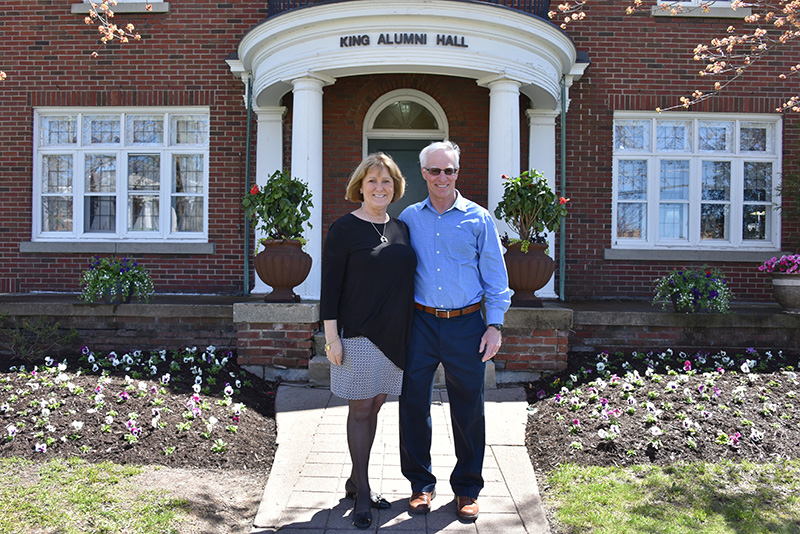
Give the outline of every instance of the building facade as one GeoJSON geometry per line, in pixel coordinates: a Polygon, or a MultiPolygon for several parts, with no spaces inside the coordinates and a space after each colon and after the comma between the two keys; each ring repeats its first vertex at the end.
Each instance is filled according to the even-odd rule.
{"type": "Polygon", "coordinates": [[[777,77],[796,62],[798,48],[791,44],[719,96],[689,110],[656,113],[702,85],[691,50],[744,17],[719,1],[712,13],[665,16],[657,8],[627,17],[618,1],[593,1],[585,19],[563,31],[547,19],[548,2],[427,0],[274,1],[250,4],[220,4],[201,0],[143,3],[119,1],[116,19],[137,25],[142,41],[102,47],[96,60],[97,34],[82,21],[87,5],[10,0],[3,7],[0,68],[9,74],[0,85],[0,168],[1,292],[78,292],[81,272],[95,255],[133,256],[152,271],[157,293],[237,294],[270,290],[252,275],[253,248],[240,204],[248,183],[261,183],[280,167],[308,183],[315,199],[306,247],[314,261],[310,276],[297,292],[307,299],[319,298],[321,246],[330,223],[356,206],[343,199],[349,174],[366,153],[379,150],[392,154],[408,177],[408,193],[394,210],[426,197],[417,159],[418,151],[432,140],[451,139],[463,148],[458,190],[493,211],[502,194],[502,174],[515,175],[529,167],[542,171],[558,192],[571,199],[564,232],[549,238],[559,269],[540,296],[569,300],[650,298],[653,280],[675,267],[700,263],[723,267],[739,300],[770,300],[769,282],[756,269],[762,260],[798,246],[798,222],[785,215],[796,199],[781,193],[781,183],[798,171],[798,119],[775,111],[797,83],[777,77]]]}

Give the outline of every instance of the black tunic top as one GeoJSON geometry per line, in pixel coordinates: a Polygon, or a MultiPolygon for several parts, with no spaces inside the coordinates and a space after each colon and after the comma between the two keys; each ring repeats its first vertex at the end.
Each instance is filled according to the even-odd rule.
{"type": "Polygon", "coordinates": [[[374,343],[397,367],[404,368],[413,314],[416,255],[411,247],[407,225],[393,217],[386,224],[374,224],[348,213],[332,224],[324,244],[322,263],[321,320],[336,320],[345,337],[364,336],[374,343]],[[384,233],[389,242],[381,244],[379,231],[384,233]]]}

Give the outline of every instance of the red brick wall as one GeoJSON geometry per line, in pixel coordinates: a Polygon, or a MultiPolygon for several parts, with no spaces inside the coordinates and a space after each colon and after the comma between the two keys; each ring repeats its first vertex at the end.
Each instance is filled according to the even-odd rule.
{"type": "Polygon", "coordinates": [[[168,106],[201,105],[210,107],[209,241],[216,245],[215,255],[136,254],[136,258],[153,272],[156,291],[231,294],[241,291],[244,255],[243,222],[240,201],[244,193],[244,163],[247,113],[242,101],[243,84],[232,75],[224,59],[235,50],[242,35],[266,16],[266,2],[244,9],[206,0],[170,3],[170,14],[119,14],[114,21],[132,23],[140,30],[143,41],[100,48],[100,59],[91,59],[91,52],[98,48],[97,29],[83,23],[83,15],[70,13],[70,2],[7,0],[0,9],[1,50],[0,68],[9,75],[0,88],[0,211],[0,279],[23,292],[41,291],[78,292],[80,272],[87,267],[93,254],[19,253],[19,243],[31,240],[32,150],[33,106],[168,106]]]}
{"type": "Polygon", "coordinates": [[[293,369],[300,368],[307,369],[312,355],[313,336],[319,328],[319,323],[302,324],[286,323],[236,323],[238,364],[244,366],[280,366],[293,369]]]}
{"type": "Polygon", "coordinates": [[[694,326],[665,325],[661,326],[647,325],[575,325],[575,330],[569,337],[569,350],[572,357],[594,356],[602,351],[614,352],[619,351],[629,354],[633,351],[641,351],[645,352],[672,349],[675,353],[684,352],[691,354],[701,351],[716,352],[723,350],[732,356],[736,354],[745,354],[748,348],[754,348],[763,354],[771,350],[776,356],[779,350],[787,354],[797,354],[800,349],[800,336],[796,324],[766,328],[758,326],[735,324],[724,326],[705,326],[705,321],[697,320],[694,326]]]}
{"type": "Polygon", "coordinates": [[[566,330],[528,330],[520,328],[504,329],[503,344],[494,360],[498,370],[519,371],[549,371],[556,372],[566,369],[568,360],[567,356],[570,332],[566,330]]]}
{"type": "MultiPolygon", "coordinates": [[[[741,20],[679,17],[651,17],[648,9],[634,16],[625,16],[625,2],[607,0],[590,3],[585,20],[570,25],[568,32],[579,50],[588,52],[591,62],[583,77],[569,89],[570,105],[566,121],[567,170],[566,177],[570,208],[566,223],[566,296],[568,300],[607,298],[649,299],[654,279],[690,263],[682,261],[653,262],[604,260],[603,251],[611,246],[612,152],[613,111],[651,111],[677,104],[681,96],[688,96],[694,89],[713,90],[713,81],[697,76],[704,65],[692,59],[694,46],[717,36],[723,36],[728,25],[743,26],[741,20]]],[[[691,109],[699,112],[772,113],[785,97],[797,93],[797,78],[781,81],[777,76],[796,62],[800,46],[794,42],[725,90],[724,95],[691,109]]],[[[721,267],[727,275],[737,300],[770,301],[771,292],[769,279],[757,271],[757,263],[708,263],[721,267]]],[[[783,140],[785,163],[784,171],[798,168],[788,159],[796,158],[800,149],[799,121],[796,113],[784,116],[783,140]]],[[[782,233],[784,248],[798,245],[798,225],[797,221],[783,225],[782,233]]]]}
{"type": "MultiPolygon", "coordinates": [[[[232,294],[241,291],[245,255],[240,200],[244,192],[246,110],[241,99],[244,89],[223,60],[235,51],[240,38],[266,16],[266,3],[222,4],[205,0],[171,3],[169,14],[119,15],[119,20],[136,24],[144,40],[100,49],[101,59],[90,58],[98,43],[96,30],[84,24],[81,15],[71,15],[69,2],[7,0],[0,9],[2,68],[9,76],[0,89],[0,275],[3,286],[23,291],[78,291],[80,274],[93,254],[20,254],[19,243],[31,240],[32,151],[33,106],[148,105],[208,105],[211,109],[209,239],[217,246],[214,256],[154,254],[136,256],[153,273],[157,291],[232,294]]],[[[602,251],[610,246],[612,118],[614,110],[649,110],[674,103],[695,88],[709,89],[712,82],[700,83],[697,73],[702,66],[691,59],[693,46],[723,32],[732,20],[652,17],[647,13],[627,18],[619,1],[605,0],[590,3],[586,19],[568,29],[579,50],[588,52],[592,62],[581,80],[572,85],[567,123],[567,193],[571,200],[566,237],[566,298],[577,300],[600,298],[650,298],[653,279],[685,262],[604,261],[602,251]]],[[[363,117],[371,104],[386,91],[409,87],[428,93],[442,105],[450,122],[450,137],[464,149],[459,189],[467,196],[485,206],[488,157],[488,90],[467,79],[429,75],[395,75],[345,77],[323,90],[324,194],[323,231],[339,216],[355,207],[343,200],[344,184],[361,157],[363,117]]],[[[696,111],[771,112],[796,88],[796,77],[780,82],[775,75],[796,62],[800,45],[795,42],[729,89],[725,95],[699,107],[696,111]]],[[[759,276],[753,263],[720,263],[740,300],[770,300],[768,279],[759,276]]],[[[800,151],[800,120],[794,115],[786,115],[784,133],[785,171],[799,172],[795,159],[800,151]]],[[[783,240],[789,248],[800,246],[800,225],[795,222],[783,225],[783,240]]],[[[290,111],[285,118],[286,165],[290,165],[291,131],[291,93],[283,99],[290,111]]],[[[527,160],[527,120],[521,115],[522,162],[527,160]]],[[[522,97],[521,113],[529,106],[522,97]]]]}
{"type": "MultiPolygon", "coordinates": [[[[15,325],[25,332],[24,321],[28,321],[35,332],[40,320],[46,325],[59,324],[58,340],[62,342],[72,327],[78,332],[78,339],[70,346],[58,345],[47,350],[49,356],[74,358],[78,356],[82,345],[86,345],[99,354],[115,351],[120,355],[135,350],[178,350],[193,346],[203,349],[213,344],[219,354],[237,348],[237,333],[232,321],[230,305],[226,307],[227,313],[220,313],[217,307],[194,307],[191,311],[183,307],[169,307],[137,304],[107,305],[54,303],[32,306],[19,302],[17,306],[4,305],[4,313],[9,314],[0,323],[2,329],[12,329],[15,325]]],[[[11,351],[3,346],[0,356],[7,357],[11,351]]],[[[3,341],[8,341],[3,331],[3,341]]]]}
{"type": "Polygon", "coordinates": [[[348,178],[362,158],[363,124],[366,113],[378,98],[388,92],[400,89],[414,89],[428,94],[442,106],[449,122],[450,138],[461,147],[461,170],[457,186],[463,195],[485,206],[487,201],[488,153],[488,89],[480,87],[472,80],[444,76],[399,74],[392,75],[358,76],[340,79],[334,84],[324,88],[323,103],[324,116],[323,127],[323,193],[325,204],[323,215],[324,232],[338,218],[358,206],[343,199],[348,178]]]}

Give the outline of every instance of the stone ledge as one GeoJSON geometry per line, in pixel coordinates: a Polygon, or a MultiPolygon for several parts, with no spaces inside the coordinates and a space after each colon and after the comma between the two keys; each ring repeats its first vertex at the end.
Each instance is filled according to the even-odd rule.
{"type": "Polygon", "coordinates": [[[570,330],[574,321],[573,314],[573,310],[546,303],[544,308],[524,308],[512,307],[506,313],[504,323],[505,328],[524,328],[532,330],[570,330]]]}
{"type": "Polygon", "coordinates": [[[741,313],[721,314],[716,313],[702,314],[688,314],[664,312],[652,312],[594,311],[574,311],[573,325],[632,326],[688,327],[695,328],[800,328],[800,316],[783,313],[761,313],[745,314],[741,313]]]}
{"type": "Polygon", "coordinates": [[[656,17],[694,17],[717,18],[734,18],[743,19],[752,14],[752,9],[748,8],[744,8],[734,9],[730,7],[712,6],[708,7],[708,12],[704,12],[701,7],[687,6],[680,12],[673,15],[669,9],[664,9],[658,6],[655,6],[651,8],[651,16],[656,17]]]}
{"type": "MultiPolygon", "coordinates": [[[[115,6],[111,6],[113,13],[169,13],[170,5],[168,2],[154,1],[149,3],[151,6],[151,10],[147,10],[148,2],[129,2],[119,3],[115,6]]],[[[71,12],[75,14],[88,14],[90,9],[87,3],[84,2],[71,5],[71,12]]]]}
{"type": "Polygon", "coordinates": [[[311,301],[296,303],[234,303],[233,308],[233,323],[251,323],[255,324],[272,323],[289,323],[310,324],[319,322],[320,308],[319,302],[311,301]]]}
{"type": "Polygon", "coordinates": [[[47,254],[64,253],[116,254],[120,255],[137,254],[156,254],[207,255],[215,253],[215,243],[188,243],[184,242],[162,243],[114,242],[58,242],[36,241],[34,242],[19,242],[19,252],[26,254],[43,253],[47,254]]]}
{"type": "Polygon", "coordinates": [[[758,251],[730,250],[694,250],[677,248],[673,249],[639,249],[611,248],[604,250],[604,260],[636,261],[657,261],[666,262],[670,261],[697,262],[734,261],[738,262],[761,263],[775,256],[786,254],[776,250],[758,251]]]}
{"type": "Polygon", "coordinates": [[[74,303],[16,302],[0,302],[0,314],[7,313],[14,316],[53,316],[57,318],[97,316],[102,317],[114,316],[119,317],[147,317],[151,318],[198,317],[232,318],[231,305],[187,304],[161,304],[131,303],[120,305],[78,302],[74,303]]]}

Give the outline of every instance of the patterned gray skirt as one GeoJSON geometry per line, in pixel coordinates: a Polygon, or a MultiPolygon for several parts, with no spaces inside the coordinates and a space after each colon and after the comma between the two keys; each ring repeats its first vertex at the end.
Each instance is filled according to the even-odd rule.
{"type": "Polygon", "coordinates": [[[403,371],[384,355],[381,350],[367,338],[363,337],[341,338],[343,354],[341,366],[330,364],[331,384],[330,389],[333,394],[341,398],[349,400],[362,400],[372,398],[380,394],[399,395],[402,389],[403,371]]]}

